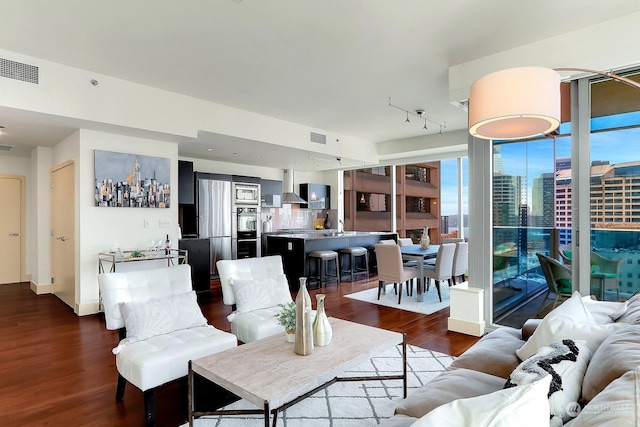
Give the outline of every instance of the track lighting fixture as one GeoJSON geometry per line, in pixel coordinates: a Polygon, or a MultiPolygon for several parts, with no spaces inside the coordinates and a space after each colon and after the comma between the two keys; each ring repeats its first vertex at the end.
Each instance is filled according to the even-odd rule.
{"type": "Polygon", "coordinates": [[[428,130],[427,121],[439,127],[439,134],[442,135],[442,130],[446,128],[446,122],[442,123],[434,122],[436,121],[431,120],[424,116],[425,112],[423,109],[416,109],[415,112],[411,112],[407,109],[392,104],[390,96],[388,99],[389,103],[388,104],[389,106],[400,110],[405,111],[406,115],[405,123],[411,123],[409,116],[410,114],[414,116],[424,120],[423,130],[428,130]]]}

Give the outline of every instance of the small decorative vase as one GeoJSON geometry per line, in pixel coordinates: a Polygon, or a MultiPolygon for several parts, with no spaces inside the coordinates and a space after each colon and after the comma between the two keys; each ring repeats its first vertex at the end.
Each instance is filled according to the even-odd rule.
{"type": "Polygon", "coordinates": [[[287,342],[292,343],[296,342],[295,341],[295,330],[291,330],[293,331],[285,331],[287,342]]]}
{"type": "Polygon", "coordinates": [[[329,213],[327,213],[323,224],[324,229],[330,229],[331,227],[331,225],[329,217],[329,213]]]}
{"type": "Polygon", "coordinates": [[[306,287],[306,277],[299,278],[300,286],[296,299],[296,322],[295,343],[294,350],[296,354],[303,355],[308,355],[312,353],[314,348],[312,324],[311,316],[312,308],[311,299],[306,287]]]}
{"type": "Polygon", "coordinates": [[[420,245],[422,250],[429,248],[431,244],[429,235],[428,234],[428,227],[424,225],[422,236],[420,240],[420,245]]]}
{"type": "Polygon", "coordinates": [[[325,294],[316,294],[317,303],[316,316],[313,325],[313,329],[314,345],[321,346],[325,346],[329,344],[332,338],[332,329],[326,314],[324,304],[325,298],[325,294]]]}

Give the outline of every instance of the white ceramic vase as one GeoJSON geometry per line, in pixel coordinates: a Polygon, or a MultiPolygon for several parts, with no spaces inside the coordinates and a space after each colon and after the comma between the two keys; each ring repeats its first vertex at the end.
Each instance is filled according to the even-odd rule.
{"type": "Polygon", "coordinates": [[[420,245],[422,249],[426,249],[431,246],[430,238],[428,234],[428,228],[426,225],[423,230],[423,232],[422,236],[420,240],[420,245]]]}

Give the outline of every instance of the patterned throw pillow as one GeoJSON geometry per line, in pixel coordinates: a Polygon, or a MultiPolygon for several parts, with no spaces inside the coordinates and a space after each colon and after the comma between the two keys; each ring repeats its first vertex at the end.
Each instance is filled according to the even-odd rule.
{"type": "Polygon", "coordinates": [[[582,383],[586,369],[591,358],[591,353],[584,341],[574,341],[570,339],[566,339],[561,342],[556,342],[541,348],[533,355],[519,365],[511,374],[505,385],[506,388],[527,384],[541,379],[548,375],[552,377],[548,395],[549,401],[551,426],[561,426],[572,417],[567,413],[568,405],[576,403],[580,400],[582,383]]]}
{"type": "Polygon", "coordinates": [[[231,278],[230,283],[235,297],[237,313],[245,313],[264,308],[276,307],[280,304],[286,304],[292,301],[287,280],[285,275],[278,275],[277,277],[259,280],[231,278]]]}
{"type": "Polygon", "coordinates": [[[127,337],[121,341],[117,347],[113,349],[113,354],[118,354],[126,345],[155,336],[168,333],[177,330],[207,325],[207,320],[203,315],[198,303],[195,290],[166,298],[149,300],[144,302],[126,303],[121,303],[120,306],[124,319],[127,337]]]}

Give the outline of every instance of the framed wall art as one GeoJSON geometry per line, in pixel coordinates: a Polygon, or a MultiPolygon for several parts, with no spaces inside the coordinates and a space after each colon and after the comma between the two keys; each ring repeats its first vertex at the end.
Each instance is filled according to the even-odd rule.
{"type": "Polygon", "coordinates": [[[95,150],[94,166],[95,174],[95,206],[105,207],[170,208],[170,159],[150,156],[95,150]]]}

